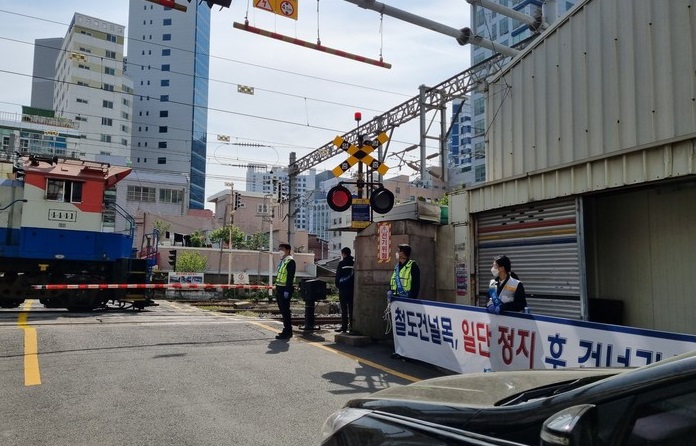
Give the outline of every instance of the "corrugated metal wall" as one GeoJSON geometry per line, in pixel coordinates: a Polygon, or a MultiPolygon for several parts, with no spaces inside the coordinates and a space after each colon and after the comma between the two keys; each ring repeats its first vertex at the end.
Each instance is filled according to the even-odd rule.
{"type": "Polygon", "coordinates": [[[502,75],[490,83],[487,107],[487,180],[494,181],[576,163],[580,160],[595,159],[694,135],[696,119],[696,0],[589,0],[582,3],[569,15],[558,22],[506,68],[502,75]]]}
{"type": "Polygon", "coordinates": [[[579,245],[577,209],[575,199],[559,201],[531,203],[485,213],[476,216],[476,255],[479,301],[485,301],[489,282],[492,277],[489,271],[496,256],[505,255],[511,259],[513,271],[517,273],[524,284],[529,303],[535,313],[574,318],[582,318],[581,283],[579,245]]]}

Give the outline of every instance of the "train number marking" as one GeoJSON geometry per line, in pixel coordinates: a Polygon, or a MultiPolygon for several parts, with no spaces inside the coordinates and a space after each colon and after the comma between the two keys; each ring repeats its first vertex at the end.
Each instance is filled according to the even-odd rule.
{"type": "Polygon", "coordinates": [[[75,211],[55,209],[49,209],[48,214],[48,220],[51,221],[74,222],[76,222],[77,216],[77,212],[75,211]]]}

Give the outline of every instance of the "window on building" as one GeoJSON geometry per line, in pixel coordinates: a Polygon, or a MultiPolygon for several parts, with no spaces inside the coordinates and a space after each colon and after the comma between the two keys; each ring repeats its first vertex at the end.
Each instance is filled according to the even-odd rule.
{"type": "Polygon", "coordinates": [[[111,118],[102,117],[102,125],[108,126],[112,126],[113,124],[113,119],[111,118]]]}
{"type": "Polygon", "coordinates": [[[53,179],[47,179],[46,196],[46,200],[73,203],[82,203],[82,197],[83,183],[81,182],[65,180],[53,179]]]}
{"type": "Polygon", "coordinates": [[[77,83],[78,86],[89,86],[89,84],[87,82],[81,81],[78,80],[77,83]]]}
{"type": "Polygon", "coordinates": [[[500,20],[499,25],[499,30],[501,35],[507,34],[509,31],[509,22],[507,18],[504,18],[500,20]]]}
{"type": "Polygon", "coordinates": [[[167,148],[167,141],[160,141],[158,144],[158,148],[167,148]]]}
{"type": "Polygon", "coordinates": [[[162,79],[160,83],[162,87],[168,87],[170,85],[170,81],[167,79],[162,79]]]}
{"type": "Polygon", "coordinates": [[[165,41],[171,41],[171,35],[170,33],[166,33],[162,35],[162,40],[165,41]]]}
{"type": "Polygon", "coordinates": [[[166,157],[158,157],[157,162],[157,164],[163,165],[166,164],[166,157]]]}
{"type": "Polygon", "coordinates": [[[156,192],[155,188],[130,185],[127,188],[127,201],[151,202],[155,202],[156,192]]]}
{"type": "Polygon", "coordinates": [[[160,97],[160,101],[163,102],[168,102],[169,100],[169,95],[161,95],[160,97]]]}
{"type": "Polygon", "coordinates": [[[121,140],[121,144],[125,146],[128,146],[128,140],[123,138],[121,140]]]}
{"type": "Polygon", "coordinates": [[[114,105],[113,101],[111,101],[103,100],[103,108],[106,108],[113,109],[114,105]]]}
{"type": "Polygon", "coordinates": [[[109,84],[105,83],[103,83],[102,88],[103,90],[113,92],[114,90],[114,85],[109,84]]]}
{"type": "Polygon", "coordinates": [[[104,67],[104,73],[108,75],[115,75],[115,69],[110,67],[104,67]]]}
{"type": "Polygon", "coordinates": [[[126,119],[130,119],[130,117],[129,113],[125,112],[122,111],[121,114],[122,118],[128,120],[126,119]]]}
{"type": "Polygon", "coordinates": [[[168,131],[168,126],[159,126],[159,133],[167,133],[168,131]]]}
{"type": "Polygon", "coordinates": [[[76,102],[79,103],[81,103],[88,104],[88,100],[87,99],[77,98],[76,97],[76,102]]]}
{"type": "Polygon", "coordinates": [[[111,59],[116,59],[116,52],[108,50],[106,50],[105,53],[105,57],[111,59]]]}
{"type": "Polygon", "coordinates": [[[485,109],[485,98],[483,97],[477,97],[474,102],[474,115],[479,115],[484,113],[485,109]]]}
{"type": "Polygon", "coordinates": [[[88,121],[86,117],[78,116],[76,116],[75,119],[77,121],[86,122],[88,121]]]}
{"type": "Polygon", "coordinates": [[[166,203],[174,203],[172,204],[182,203],[184,198],[184,193],[182,190],[168,189],[159,189],[159,202],[166,203]]]}
{"type": "Polygon", "coordinates": [[[171,54],[171,50],[169,49],[163,49],[161,53],[162,56],[170,56],[171,54]]]}
{"type": "Polygon", "coordinates": [[[86,65],[82,64],[80,64],[79,63],[78,68],[88,70],[90,70],[90,67],[86,65]]]}
{"type": "Polygon", "coordinates": [[[477,182],[481,182],[485,181],[486,177],[485,172],[485,165],[475,166],[475,181],[477,182]]]}
{"type": "Polygon", "coordinates": [[[117,41],[117,37],[114,35],[106,33],[106,39],[107,41],[116,43],[117,41]]]}
{"type": "Polygon", "coordinates": [[[130,131],[130,130],[129,126],[125,125],[121,125],[121,131],[126,132],[124,133],[129,133],[130,131]]]}
{"type": "Polygon", "coordinates": [[[170,71],[170,65],[168,64],[162,64],[161,67],[161,71],[170,71]]]}
{"type": "Polygon", "coordinates": [[[170,18],[166,18],[164,19],[163,20],[163,26],[168,26],[172,25],[172,19],[170,18]]]}
{"type": "Polygon", "coordinates": [[[480,119],[476,121],[475,122],[473,128],[474,135],[483,135],[485,131],[485,123],[484,119],[480,119]]]}
{"type": "Polygon", "coordinates": [[[101,134],[100,138],[101,142],[104,142],[111,143],[111,135],[101,134]]]}
{"type": "Polygon", "coordinates": [[[478,27],[483,26],[485,22],[485,12],[483,8],[478,8],[477,7],[475,19],[476,17],[475,26],[478,27]]]}
{"type": "Polygon", "coordinates": [[[159,115],[161,117],[168,117],[168,110],[160,110],[159,115]]]}
{"type": "Polygon", "coordinates": [[[122,98],[122,104],[129,107],[131,106],[131,104],[130,100],[124,98],[123,100],[122,98]]]}
{"type": "Polygon", "coordinates": [[[475,144],[474,149],[474,158],[477,159],[484,159],[485,157],[485,142],[479,142],[475,144]]]}

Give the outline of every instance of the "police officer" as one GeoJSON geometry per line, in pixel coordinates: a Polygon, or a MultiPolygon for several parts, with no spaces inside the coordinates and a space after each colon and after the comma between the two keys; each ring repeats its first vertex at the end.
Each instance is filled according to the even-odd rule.
{"type": "Polygon", "coordinates": [[[296,269],[296,263],[291,254],[291,245],[282,242],[279,247],[282,257],[277,269],[276,284],[276,298],[279,310],[282,316],[284,328],[281,333],[276,336],[276,339],[288,339],[293,336],[292,329],[290,306],[296,269]]]}
{"type": "Polygon", "coordinates": [[[511,260],[506,256],[502,255],[495,258],[491,270],[491,272],[494,277],[490,282],[489,287],[489,300],[487,304],[487,310],[489,313],[500,314],[501,311],[523,311],[527,305],[526,296],[522,282],[518,279],[515,273],[511,271],[511,260]]]}
{"type": "Polygon", "coordinates": [[[411,251],[411,247],[407,244],[399,244],[397,253],[398,261],[390,281],[390,286],[389,297],[405,297],[413,299],[417,299],[419,294],[420,282],[420,270],[418,264],[414,261],[410,259],[411,251]]]}
{"type": "Polygon", "coordinates": [[[339,292],[339,299],[341,311],[341,327],[335,332],[344,332],[348,331],[349,323],[352,328],[354,292],[354,259],[351,254],[351,248],[345,247],[341,249],[342,258],[337,267],[335,279],[335,284],[339,292]]]}

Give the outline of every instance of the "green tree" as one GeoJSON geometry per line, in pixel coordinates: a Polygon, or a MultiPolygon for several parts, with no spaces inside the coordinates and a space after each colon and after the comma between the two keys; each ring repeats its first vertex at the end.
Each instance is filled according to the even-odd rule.
{"type": "Polygon", "coordinates": [[[246,243],[247,245],[247,249],[253,250],[257,250],[268,245],[268,233],[257,233],[250,236],[246,243]]]}
{"type": "Polygon", "coordinates": [[[444,194],[443,197],[437,202],[441,205],[448,205],[449,203],[449,196],[448,194],[444,194]]]}
{"type": "MultiPolygon", "coordinates": [[[[228,225],[223,227],[213,230],[209,233],[209,237],[212,242],[221,242],[225,244],[229,244],[230,226],[228,225]]],[[[232,248],[237,249],[246,249],[245,238],[245,233],[235,226],[232,226],[232,248]]]]}
{"type": "Polygon", "coordinates": [[[189,235],[190,237],[190,242],[192,247],[203,247],[205,243],[205,235],[203,234],[199,231],[195,231],[189,235]]]}
{"type": "Polygon", "coordinates": [[[179,250],[177,255],[176,272],[205,272],[207,269],[207,259],[201,254],[195,251],[179,250]]]}

